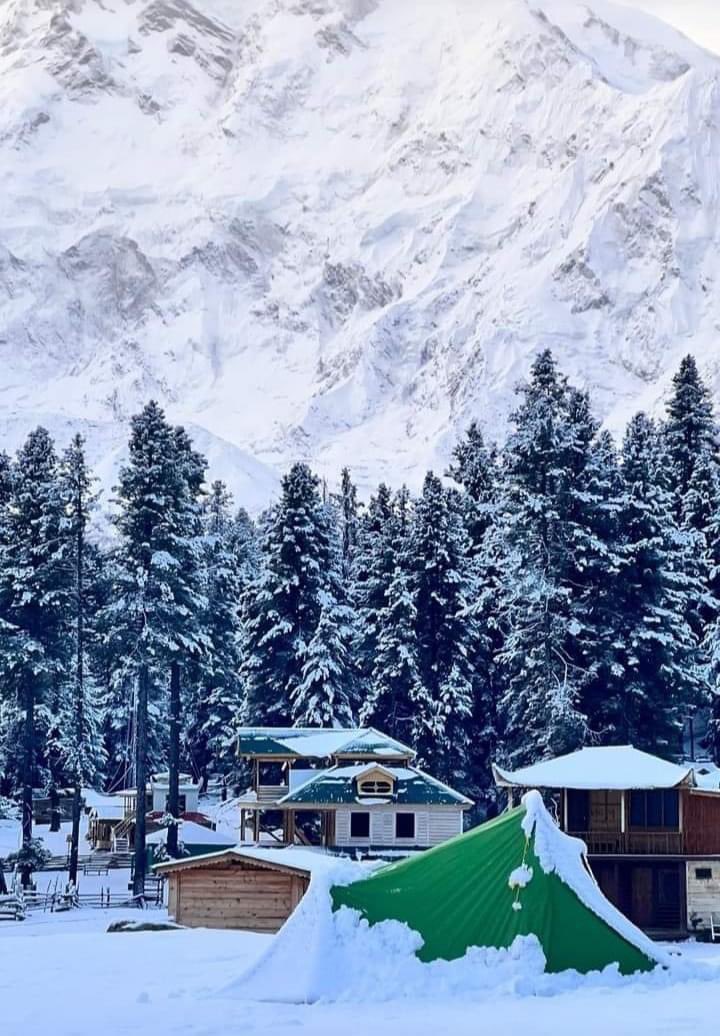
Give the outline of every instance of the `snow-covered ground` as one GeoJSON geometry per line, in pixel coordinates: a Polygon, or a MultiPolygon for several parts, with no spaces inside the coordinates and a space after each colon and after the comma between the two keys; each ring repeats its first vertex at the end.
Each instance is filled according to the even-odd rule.
{"type": "MultiPolygon", "coordinates": [[[[57,1036],[90,1036],[100,1031],[112,1036],[149,1036],[168,1031],[186,1036],[231,1036],[235,1034],[356,1034],[434,1036],[451,1032],[455,1036],[531,1032],[535,1036],[583,1032],[583,1036],[615,1034],[661,1034],[669,1036],[716,1031],[720,984],[720,947],[688,943],[678,948],[687,962],[703,964],[717,972],[717,979],[691,979],[666,985],[646,979],[595,985],[591,979],[552,995],[488,991],[465,998],[449,988],[443,997],[433,985],[432,995],[404,998],[400,988],[392,999],[300,1005],[256,1002],[241,998],[232,986],[267,946],[272,937],[240,932],[194,930],[153,933],[107,934],[107,924],[122,917],[139,918],[136,911],[89,911],[55,915],[34,915],[25,922],[0,925],[0,997],[4,1033],[52,1031],[57,1036]]],[[[149,921],[164,917],[160,911],[147,912],[149,921]]]]}

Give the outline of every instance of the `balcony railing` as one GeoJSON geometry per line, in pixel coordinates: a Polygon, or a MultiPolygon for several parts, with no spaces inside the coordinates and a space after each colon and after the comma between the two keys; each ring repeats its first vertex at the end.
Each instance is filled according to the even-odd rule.
{"type": "Polygon", "coordinates": [[[614,854],[663,855],[677,855],[683,853],[683,833],[678,831],[640,830],[624,831],[572,831],[568,833],[585,841],[589,855],[614,854]]]}
{"type": "Polygon", "coordinates": [[[289,785],[266,785],[260,784],[257,788],[257,794],[258,802],[265,803],[275,803],[281,798],[289,792],[289,785]]]}

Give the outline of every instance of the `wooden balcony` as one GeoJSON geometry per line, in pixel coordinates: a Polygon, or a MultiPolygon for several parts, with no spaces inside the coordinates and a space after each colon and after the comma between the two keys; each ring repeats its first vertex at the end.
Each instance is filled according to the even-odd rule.
{"type": "Polygon", "coordinates": [[[684,841],[682,832],[657,830],[605,831],[574,831],[568,832],[574,837],[582,839],[587,844],[588,855],[618,854],[639,855],[681,855],[684,851],[684,841]]]}
{"type": "Polygon", "coordinates": [[[264,785],[262,784],[257,787],[257,799],[259,803],[273,804],[289,792],[289,785],[264,785]]]}

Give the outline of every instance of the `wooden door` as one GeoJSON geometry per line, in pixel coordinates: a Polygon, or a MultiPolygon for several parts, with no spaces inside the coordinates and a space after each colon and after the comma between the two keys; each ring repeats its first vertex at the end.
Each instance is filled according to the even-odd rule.
{"type": "Polygon", "coordinates": [[[653,872],[651,866],[638,866],[633,869],[632,875],[631,898],[631,919],[639,928],[648,928],[652,926],[653,920],[653,872]]]}
{"type": "Polygon", "coordinates": [[[683,920],[684,883],[681,879],[680,865],[675,864],[658,868],[656,877],[655,914],[655,924],[659,929],[672,930],[681,929],[683,920]]]}

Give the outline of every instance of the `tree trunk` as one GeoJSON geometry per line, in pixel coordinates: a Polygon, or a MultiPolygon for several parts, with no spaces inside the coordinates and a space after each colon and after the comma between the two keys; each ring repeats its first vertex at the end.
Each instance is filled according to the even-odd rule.
{"type": "MultiPolygon", "coordinates": [[[[24,849],[32,840],[33,811],[33,784],[35,725],[34,704],[34,694],[32,688],[28,685],[25,689],[25,709],[22,752],[23,785],[22,796],[22,844],[24,849]]],[[[21,873],[21,879],[23,887],[29,887],[32,870],[29,866],[23,866],[21,873]]]]}
{"type": "Polygon", "coordinates": [[[166,844],[168,855],[173,858],[178,856],[179,782],[180,731],[181,721],[180,668],[178,661],[173,661],[171,665],[170,688],[169,745],[169,787],[166,811],[173,819],[167,831],[167,840],[166,844]]]}
{"type": "MultiPolygon", "coordinates": [[[[80,754],[84,733],[84,573],[84,531],[85,519],[82,492],[78,492],[76,500],[77,517],[78,517],[76,547],[76,670],[75,723],[77,742],[76,750],[80,754]]],[[[73,800],[69,871],[69,881],[76,886],[77,881],[83,772],[80,763],[78,762],[73,800]]]]}
{"type": "Polygon", "coordinates": [[[69,871],[69,882],[77,887],[78,869],[79,843],[79,837],[82,795],[82,789],[79,782],[74,790],[72,809],[71,843],[70,848],[69,871]]]}
{"type": "Polygon", "coordinates": [[[59,795],[54,781],[50,784],[49,793],[50,815],[50,832],[55,833],[59,832],[61,827],[60,820],[59,795]]]}
{"type": "Polygon", "coordinates": [[[140,897],[144,896],[144,889],[146,869],[146,797],[147,775],[147,735],[148,713],[148,688],[149,676],[147,666],[142,664],[137,680],[135,767],[136,789],[136,806],[133,885],[133,894],[140,897]]]}

